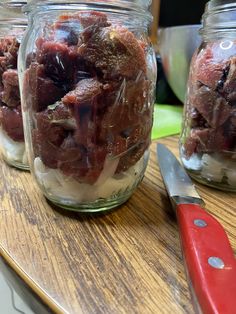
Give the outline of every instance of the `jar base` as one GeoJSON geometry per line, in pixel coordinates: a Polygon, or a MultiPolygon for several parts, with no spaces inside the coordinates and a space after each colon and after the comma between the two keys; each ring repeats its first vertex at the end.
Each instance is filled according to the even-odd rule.
{"type": "Polygon", "coordinates": [[[10,166],[16,168],[20,170],[29,171],[30,171],[30,167],[29,166],[15,161],[11,161],[5,158],[4,159],[4,155],[3,157],[4,161],[10,166]]]}
{"type": "Polygon", "coordinates": [[[88,203],[72,204],[68,204],[68,202],[63,202],[47,196],[45,196],[48,201],[53,204],[60,208],[70,211],[81,213],[88,213],[86,214],[93,213],[102,213],[107,212],[120,206],[126,202],[131,196],[133,193],[131,192],[119,198],[104,200],[106,199],[100,199],[94,202],[88,203]]]}
{"type": "Polygon", "coordinates": [[[65,176],[60,170],[47,168],[42,162],[40,158],[36,158],[34,164],[34,173],[44,195],[50,202],[61,208],[72,211],[88,213],[103,212],[119,206],[128,200],[143,179],[147,164],[149,155],[149,151],[146,151],[144,155],[135,165],[131,167],[125,172],[118,174],[114,174],[99,183],[92,185],[78,182],[74,178],[65,176]]]}
{"type": "Polygon", "coordinates": [[[219,182],[217,182],[210,180],[205,179],[207,178],[200,177],[198,172],[189,170],[185,168],[188,173],[190,177],[201,184],[214,188],[220,190],[230,192],[236,192],[236,187],[232,187],[226,182],[225,184],[223,181],[219,182]]]}

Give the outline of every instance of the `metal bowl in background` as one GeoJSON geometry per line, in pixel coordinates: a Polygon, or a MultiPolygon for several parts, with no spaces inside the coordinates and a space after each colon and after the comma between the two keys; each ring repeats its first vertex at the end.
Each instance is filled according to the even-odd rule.
{"type": "Polygon", "coordinates": [[[158,33],[159,43],[159,51],[162,61],[162,63],[167,80],[173,91],[180,101],[184,103],[190,63],[193,54],[195,50],[200,44],[201,38],[198,32],[201,26],[202,25],[185,25],[183,26],[178,26],[168,27],[160,29],[158,33]]]}

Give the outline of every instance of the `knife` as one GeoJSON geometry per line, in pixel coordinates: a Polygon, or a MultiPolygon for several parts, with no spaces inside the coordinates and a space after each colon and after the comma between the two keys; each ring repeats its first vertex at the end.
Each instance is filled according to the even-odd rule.
{"type": "Polygon", "coordinates": [[[222,226],[218,221],[205,211],[204,206],[204,202],[199,195],[189,176],[171,151],[161,144],[157,144],[157,155],[161,174],[170,198],[176,209],[177,220],[179,225],[179,229],[185,267],[190,288],[194,302],[194,308],[197,313],[212,314],[231,314],[236,313],[236,260],[231,246],[227,236],[222,226]]]}

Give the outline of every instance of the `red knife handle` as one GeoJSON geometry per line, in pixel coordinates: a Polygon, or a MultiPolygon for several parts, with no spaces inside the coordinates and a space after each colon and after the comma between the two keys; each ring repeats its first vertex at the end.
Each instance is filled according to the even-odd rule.
{"type": "Polygon", "coordinates": [[[206,212],[200,205],[194,204],[181,204],[177,206],[177,215],[180,231],[183,253],[186,262],[187,272],[199,304],[201,309],[204,314],[231,314],[236,313],[236,260],[227,236],[223,228],[218,221],[206,212]]]}

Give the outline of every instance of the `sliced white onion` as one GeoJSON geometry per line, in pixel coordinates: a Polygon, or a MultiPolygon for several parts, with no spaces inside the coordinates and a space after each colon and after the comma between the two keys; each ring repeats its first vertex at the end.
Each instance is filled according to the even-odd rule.
{"type": "Polygon", "coordinates": [[[201,158],[199,158],[198,154],[194,154],[188,159],[182,158],[182,161],[184,165],[187,169],[189,169],[197,171],[201,169],[202,163],[201,158]]]}
{"type": "Polygon", "coordinates": [[[63,200],[64,203],[73,204],[83,202],[92,202],[100,198],[108,198],[131,187],[135,184],[137,177],[143,169],[144,157],[139,160],[135,165],[122,174],[114,175],[118,164],[119,160],[112,160],[107,157],[104,167],[104,169],[100,176],[94,185],[80,183],[71,177],[65,176],[60,170],[47,168],[38,156],[34,161],[34,168],[35,174],[41,186],[43,187],[47,194],[54,198],[63,200]]]}
{"type": "Polygon", "coordinates": [[[14,141],[9,137],[5,131],[0,128],[0,148],[2,153],[6,159],[7,161],[12,162],[23,163],[21,164],[27,165],[28,163],[27,155],[25,149],[25,143],[23,142],[18,142],[14,141]]]}
{"type": "Polygon", "coordinates": [[[220,182],[222,181],[224,174],[224,170],[222,167],[222,162],[218,160],[207,154],[204,154],[202,158],[202,163],[201,176],[206,179],[211,181],[220,182]]]}
{"type": "Polygon", "coordinates": [[[96,182],[95,181],[95,186],[100,186],[106,182],[106,180],[114,175],[116,170],[119,163],[120,158],[111,159],[110,157],[106,157],[103,170],[100,175],[96,182]]]}

